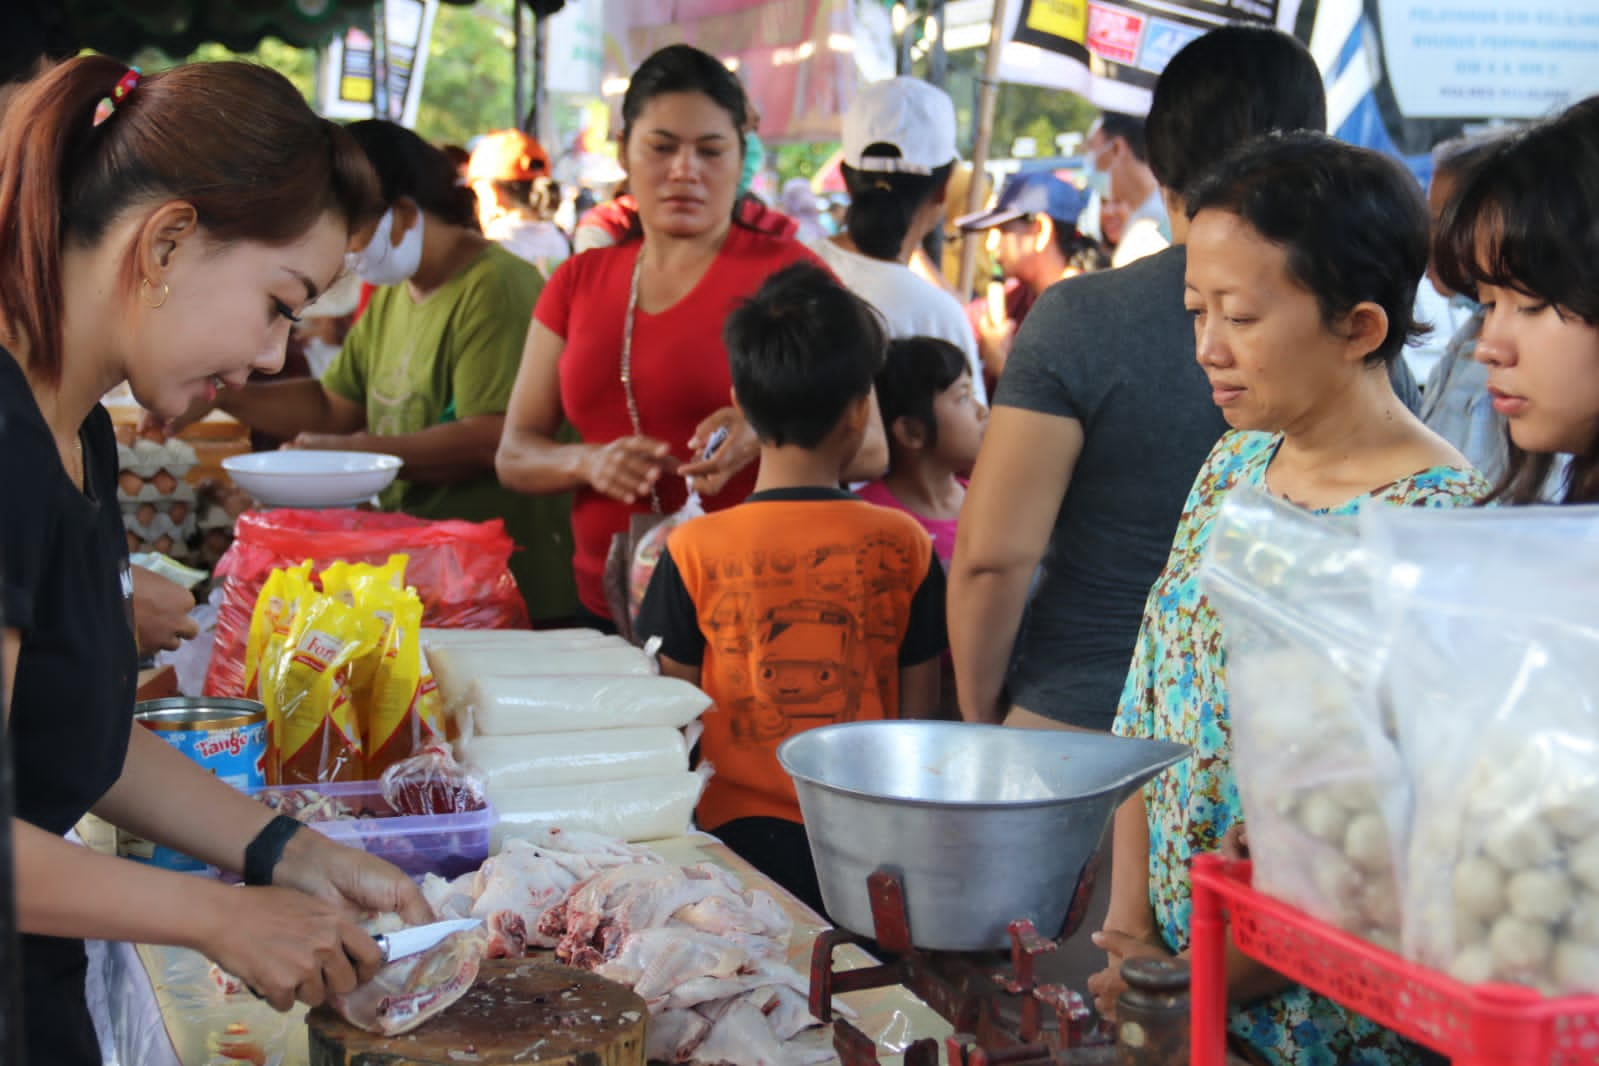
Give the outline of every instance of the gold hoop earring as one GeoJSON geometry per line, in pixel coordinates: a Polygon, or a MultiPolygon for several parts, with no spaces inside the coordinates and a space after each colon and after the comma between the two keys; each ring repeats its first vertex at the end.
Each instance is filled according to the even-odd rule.
{"type": "Polygon", "coordinates": [[[146,291],[155,292],[155,285],[147,278],[142,280],[141,289],[141,297],[146,306],[151,309],[159,309],[164,306],[170,293],[169,287],[164,281],[161,285],[159,302],[152,302],[146,291]]]}

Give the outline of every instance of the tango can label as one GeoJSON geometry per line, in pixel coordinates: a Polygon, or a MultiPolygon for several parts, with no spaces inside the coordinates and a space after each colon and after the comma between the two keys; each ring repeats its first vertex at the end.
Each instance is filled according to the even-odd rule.
{"type": "MultiPolygon", "coordinates": [[[[259,702],[245,699],[180,697],[139,702],[135,708],[134,721],[150,730],[221,781],[241,791],[259,788],[265,784],[266,724],[264,707],[259,702]]],[[[168,869],[187,871],[205,870],[205,863],[118,830],[118,854],[168,869]]]]}

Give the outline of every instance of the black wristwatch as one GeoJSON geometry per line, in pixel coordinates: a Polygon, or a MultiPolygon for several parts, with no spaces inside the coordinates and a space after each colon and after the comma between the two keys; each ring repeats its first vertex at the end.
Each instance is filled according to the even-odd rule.
{"type": "Polygon", "coordinates": [[[272,884],[273,873],[290,838],[302,828],[302,823],[287,815],[277,815],[266,825],[246,847],[244,861],[244,884],[251,886],[268,886],[272,884]]]}

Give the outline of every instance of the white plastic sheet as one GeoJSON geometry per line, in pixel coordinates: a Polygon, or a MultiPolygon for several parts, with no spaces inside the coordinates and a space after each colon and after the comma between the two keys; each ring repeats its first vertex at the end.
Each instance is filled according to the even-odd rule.
{"type": "Polygon", "coordinates": [[[477,678],[469,687],[460,714],[463,733],[466,737],[517,735],[645,726],[684,727],[711,706],[710,698],[699,688],[679,679],[655,676],[558,675],[537,677],[489,676],[477,678]]]}
{"type": "Polygon", "coordinates": [[[568,644],[555,641],[517,646],[485,647],[438,647],[427,650],[427,658],[446,710],[454,713],[466,701],[472,681],[489,676],[528,677],[573,674],[632,676],[650,676],[656,673],[653,660],[641,650],[618,640],[614,643],[583,642],[568,644]]]}
{"type": "Polygon", "coordinates": [[[496,789],[491,786],[489,795],[499,817],[490,846],[497,851],[504,841],[555,826],[587,830],[635,842],[685,835],[705,779],[698,773],[685,772],[661,776],[573,785],[496,789]]]}
{"type": "Polygon", "coordinates": [[[583,642],[605,644],[617,639],[590,628],[568,628],[549,630],[491,630],[424,627],[420,634],[423,645],[429,649],[446,647],[459,648],[491,648],[540,646],[554,642],[571,644],[583,642]]]}
{"type": "Polygon", "coordinates": [[[688,771],[688,747],[682,732],[667,726],[650,727],[605,729],[512,736],[476,737],[461,744],[461,759],[482,771],[491,789],[561,785],[666,775],[688,771]]]}

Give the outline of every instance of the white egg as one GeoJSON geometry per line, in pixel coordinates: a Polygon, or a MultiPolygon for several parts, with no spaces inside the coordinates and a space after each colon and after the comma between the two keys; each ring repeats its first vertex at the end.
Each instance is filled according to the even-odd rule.
{"type": "Polygon", "coordinates": [[[1599,786],[1587,786],[1568,791],[1556,801],[1549,804],[1545,812],[1547,819],[1556,832],[1568,841],[1579,841],[1599,834],[1599,786]]]}
{"type": "Polygon", "coordinates": [[[1563,918],[1571,906],[1573,893],[1570,879],[1557,869],[1539,868],[1519,872],[1508,879],[1505,891],[1512,914],[1526,919],[1553,923],[1563,918]]]}
{"type": "Polygon", "coordinates": [[[1345,832],[1349,822],[1349,816],[1345,808],[1322,792],[1318,791],[1305,795],[1299,811],[1299,824],[1311,835],[1340,847],[1343,846],[1345,832]]]}
{"type": "Polygon", "coordinates": [[[1545,865],[1557,859],[1559,852],[1558,840],[1549,825],[1543,819],[1517,814],[1503,814],[1489,823],[1482,837],[1483,850],[1507,869],[1517,870],[1545,865]]]}
{"type": "Polygon", "coordinates": [[[1390,876],[1375,876],[1368,879],[1361,892],[1360,907],[1364,919],[1377,929],[1396,930],[1400,927],[1401,912],[1397,886],[1390,876]]]}
{"type": "Polygon", "coordinates": [[[1458,980],[1470,984],[1485,983],[1494,977],[1494,956],[1488,946],[1482,943],[1473,943],[1456,954],[1455,958],[1448,968],[1449,974],[1458,980]]]}
{"type": "Polygon", "coordinates": [[[1493,956],[1495,973],[1506,980],[1524,981],[1534,979],[1546,970],[1553,945],[1549,927],[1541,922],[1529,921],[1510,914],[1495,921],[1490,932],[1488,944],[1493,956]]]}
{"type": "Polygon", "coordinates": [[[1358,908],[1363,879],[1360,874],[1341,854],[1330,851],[1321,851],[1313,856],[1311,867],[1312,880],[1322,899],[1326,901],[1329,907],[1341,914],[1352,912],[1358,908]]]}
{"type": "Polygon", "coordinates": [[[1566,934],[1571,938],[1585,944],[1599,947],[1599,897],[1586,892],[1578,891],[1566,924],[1566,934]]]}
{"type": "Polygon", "coordinates": [[[1379,810],[1379,803],[1377,790],[1373,782],[1368,779],[1330,782],[1318,790],[1353,813],[1379,810]]]}
{"type": "Polygon", "coordinates": [[[1599,892],[1599,834],[1587,838],[1570,849],[1567,855],[1567,864],[1574,877],[1590,890],[1599,892]]]}
{"type": "Polygon", "coordinates": [[[1385,875],[1391,868],[1390,840],[1386,825],[1378,812],[1368,808],[1365,813],[1358,814],[1350,820],[1345,833],[1343,844],[1345,852],[1355,866],[1369,873],[1385,875]]]}
{"type": "Polygon", "coordinates": [[[1501,866],[1480,854],[1463,859],[1454,869],[1452,880],[1455,904],[1461,914],[1487,920],[1498,917],[1505,909],[1505,886],[1501,866]]]}
{"type": "Polygon", "coordinates": [[[1571,941],[1563,941],[1554,950],[1552,974],[1558,989],[1564,993],[1587,993],[1599,991],[1599,948],[1571,941]]]}

